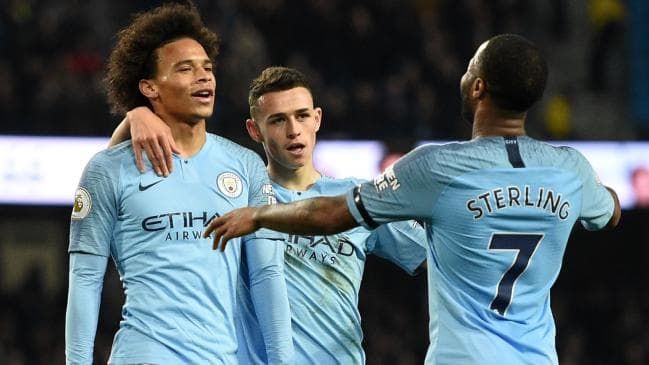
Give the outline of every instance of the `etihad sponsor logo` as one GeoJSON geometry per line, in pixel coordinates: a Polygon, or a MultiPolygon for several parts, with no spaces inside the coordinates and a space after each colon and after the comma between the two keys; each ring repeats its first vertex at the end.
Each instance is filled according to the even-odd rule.
{"type": "Polygon", "coordinates": [[[286,243],[285,253],[300,258],[313,260],[323,264],[333,265],[339,262],[339,256],[349,257],[355,254],[356,249],[347,236],[314,236],[288,235],[286,243]]]}
{"type": "Polygon", "coordinates": [[[167,231],[164,240],[167,241],[192,241],[201,240],[204,227],[208,225],[211,220],[221,215],[217,213],[209,216],[207,212],[193,212],[178,212],[166,213],[147,217],[143,219],[141,225],[144,230],[150,232],[154,232],[167,231]]]}
{"type": "Polygon", "coordinates": [[[143,219],[141,225],[144,230],[149,232],[166,230],[167,229],[190,228],[198,227],[203,228],[209,224],[213,219],[221,215],[217,213],[210,215],[206,212],[173,212],[147,217],[143,219]]]}

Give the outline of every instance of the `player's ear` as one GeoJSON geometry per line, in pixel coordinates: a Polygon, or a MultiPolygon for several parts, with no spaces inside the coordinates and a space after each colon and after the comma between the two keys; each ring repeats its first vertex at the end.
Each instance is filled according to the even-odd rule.
{"type": "Polygon", "coordinates": [[[158,97],[158,92],[157,85],[151,80],[147,79],[143,79],[139,81],[139,89],[142,94],[146,97],[150,99],[153,99],[158,97]]]}
{"type": "Polygon", "coordinates": [[[477,76],[473,82],[471,90],[472,97],[475,99],[479,99],[486,94],[486,85],[485,80],[477,76]]]}
{"type": "Polygon", "coordinates": [[[263,141],[259,127],[256,122],[252,119],[247,119],[245,125],[246,123],[246,129],[249,135],[255,142],[262,143],[263,141]]]}
{"type": "Polygon", "coordinates": [[[319,131],[322,119],[323,113],[322,109],[320,107],[316,107],[314,110],[315,116],[314,114],[315,124],[315,130],[316,132],[319,131]]]}

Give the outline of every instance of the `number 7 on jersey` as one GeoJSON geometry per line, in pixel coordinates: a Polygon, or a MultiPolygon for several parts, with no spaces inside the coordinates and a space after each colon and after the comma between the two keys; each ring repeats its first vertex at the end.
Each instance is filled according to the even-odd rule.
{"type": "Polygon", "coordinates": [[[491,238],[488,247],[489,250],[502,251],[517,251],[514,261],[510,267],[503,275],[498,284],[496,294],[490,305],[490,309],[502,315],[504,315],[511,304],[515,285],[517,280],[525,271],[529,265],[532,257],[543,238],[544,234],[516,233],[494,233],[491,238]]]}

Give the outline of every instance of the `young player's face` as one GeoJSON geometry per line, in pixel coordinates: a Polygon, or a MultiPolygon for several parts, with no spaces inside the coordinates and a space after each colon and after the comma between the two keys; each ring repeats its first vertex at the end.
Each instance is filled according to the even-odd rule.
{"type": "Polygon", "coordinates": [[[156,113],[169,116],[183,122],[197,122],[211,116],[213,111],[215,90],[215,80],[212,68],[212,63],[201,45],[195,40],[188,38],[183,38],[171,42],[157,49],[157,70],[154,80],[157,90],[157,96],[154,106],[156,113]]]}
{"type": "Polygon", "coordinates": [[[312,155],[316,139],[316,133],[319,129],[322,113],[321,108],[314,108],[311,94],[305,87],[297,87],[292,89],[264,94],[258,99],[255,116],[255,120],[270,164],[278,164],[284,168],[294,170],[306,165],[312,165],[312,155]]]}

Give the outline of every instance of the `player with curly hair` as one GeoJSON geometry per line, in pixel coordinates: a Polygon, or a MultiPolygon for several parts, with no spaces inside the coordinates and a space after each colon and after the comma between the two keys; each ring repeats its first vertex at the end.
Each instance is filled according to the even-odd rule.
{"type": "Polygon", "coordinates": [[[106,84],[113,110],[120,113],[137,106],[148,106],[169,126],[177,144],[178,153],[172,157],[176,172],[164,178],[150,171],[141,174],[135,166],[131,142],[125,142],[97,153],[87,164],[77,189],[70,230],[70,272],[66,327],[66,363],[71,364],[91,364],[103,281],[109,256],[113,259],[120,276],[126,297],[119,329],[115,336],[109,364],[232,364],[239,362],[236,328],[237,286],[246,279],[265,346],[266,363],[289,363],[293,352],[290,327],[290,316],[283,270],[283,245],[264,232],[241,239],[224,254],[211,253],[211,240],[202,238],[200,233],[212,219],[238,207],[267,205],[275,200],[263,162],[257,154],[222,137],[205,132],[205,119],[212,115],[215,95],[213,64],[218,53],[219,37],[204,26],[196,7],[176,4],[162,6],[136,16],[131,24],[120,32],[109,62],[106,84]]]}

